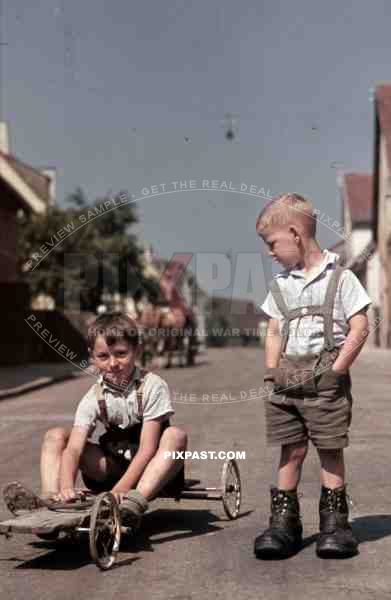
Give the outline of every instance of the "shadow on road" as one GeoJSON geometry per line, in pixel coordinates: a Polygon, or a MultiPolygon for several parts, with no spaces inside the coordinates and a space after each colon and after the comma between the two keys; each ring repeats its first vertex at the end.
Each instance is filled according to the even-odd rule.
{"type": "Polygon", "coordinates": [[[318,536],[317,534],[313,534],[304,538],[302,543],[301,550],[302,550],[316,542],[316,540],[318,536]]]}
{"type": "Polygon", "coordinates": [[[91,563],[91,559],[89,555],[88,540],[86,540],[77,546],[69,543],[65,544],[61,542],[33,542],[31,545],[42,550],[47,548],[48,552],[37,557],[23,562],[15,567],[15,569],[22,570],[31,570],[31,569],[60,571],[75,570],[91,563]]]}
{"type": "MultiPolygon", "coordinates": [[[[155,545],[175,540],[219,532],[224,527],[219,527],[213,524],[228,522],[221,519],[208,510],[198,509],[183,510],[159,509],[145,515],[140,531],[136,534],[122,537],[120,551],[115,564],[112,568],[119,568],[137,561],[140,557],[127,557],[121,560],[121,551],[135,553],[146,551],[152,552],[155,545]]],[[[14,568],[21,570],[36,569],[55,570],[62,571],[79,569],[91,563],[87,537],[77,544],[64,540],[47,542],[35,541],[31,543],[32,547],[49,552],[25,561],[16,557],[9,557],[9,561],[22,562],[14,568]]]]}
{"type": "MultiPolygon", "coordinates": [[[[75,570],[91,564],[92,560],[89,553],[88,543],[88,539],[84,538],[79,544],[62,542],[33,542],[31,545],[36,548],[49,550],[48,552],[35,558],[23,562],[15,567],[15,569],[22,570],[49,570],[60,571],[75,570]]],[[[129,565],[138,560],[140,557],[128,557],[121,560],[121,552],[120,552],[115,563],[111,569],[114,569],[129,565]]],[[[9,561],[23,561],[15,557],[10,557],[9,561]]]]}
{"type": "Polygon", "coordinates": [[[353,531],[359,542],[359,543],[375,541],[391,535],[391,515],[369,515],[355,518],[352,522],[353,531]]]}
{"type": "Polygon", "coordinates": [[[196,509],[183,509],[179,511],[170,509],[159,509],[145,515],[141,528],[134,537],[129,537],[120,545],[132,552],[147,551],[153,551],[153,546],[159,544],[171,541],[203,535],[212,533],[216,533],[223,528],[213,524],[223,522],[214,514],[210,510],[196,509]]]}

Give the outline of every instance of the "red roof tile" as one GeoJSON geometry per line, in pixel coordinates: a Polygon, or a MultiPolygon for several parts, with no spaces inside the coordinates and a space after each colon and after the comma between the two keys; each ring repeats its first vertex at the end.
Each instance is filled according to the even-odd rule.
{"type": "Polygon", "coordinates": [[[345,197],[350,213],[353,227],[359,224],[369,224],[372,222],[373,210],[373,180],[372,175],[364,173],[346,173],[344,176],[344,181],[345,197]]]}
{"type": "Polygon", "coordinates": [[[35,193],[39,198],[47,204],[49,200],[49,190],[50,182],[49,177],[18,159],[12,155],[4,153],[0,151],[1,155],[18,174],[23,180],[35,193]]]}
{"type": "Polygon", "coordinates": [[[377,110],[380,124],[380,128],[385,138],[386,144],[386,149],[387,157],[390,168],[391,168],[391,84],[383,84],[376,87],[376,92],[375,94],[377,110]]]}

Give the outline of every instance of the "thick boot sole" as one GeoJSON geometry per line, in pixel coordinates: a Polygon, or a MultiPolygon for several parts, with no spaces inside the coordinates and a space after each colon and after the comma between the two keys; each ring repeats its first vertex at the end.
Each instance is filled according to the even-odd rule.
{"type": "Polygon", "coordinates": [[[324,542],[320,548],[316,547],[316,553],[318,557],[328,559],[337,559],[350,558],[356,556],[358,553],[358,548],[353,548],[343,547],[337,544],[331,540],[324,542]]]}

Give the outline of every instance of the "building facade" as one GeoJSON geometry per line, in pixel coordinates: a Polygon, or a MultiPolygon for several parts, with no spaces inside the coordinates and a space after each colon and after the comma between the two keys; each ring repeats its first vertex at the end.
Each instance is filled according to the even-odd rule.
{"type": "Polygon", "coordinates": [[[379,309],[380,327],[380,347],[391,348],[391,84],[383,84],[376,87],[374,106],[375,110],[374,170],[374,214],[373,233],[379,256],[379,295],[380,305],[379,309]]]}

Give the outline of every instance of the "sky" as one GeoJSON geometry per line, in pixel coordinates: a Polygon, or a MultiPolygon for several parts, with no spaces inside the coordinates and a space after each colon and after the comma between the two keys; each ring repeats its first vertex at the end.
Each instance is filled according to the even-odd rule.
{"type": "MultiPolygon", "coordinates": [[[[327,0],[261,0],[223,1],[146,0],[139,2],[96,0],[35,0],[0,0],[0,117],[9,122],[12,153],[36,167],[54,166],[57,170],[57,203],[61,205],[68,194],[81,185],[90,200],[125,189],[134,198],[140,222],[134,230],[162,256],[169,258],[176,252],[193,252],[192,267],[201,286],[211,293],[251,297],[259,303],[273,269],[264,255],[266,251],[255,232],[255,218],[266,202],[262,195],[239,194],[241,184],[264,190],[265,196],[292,190],[308,197],[321,212],[340,222],[341,208],[336,182],[336,166],[343,171],[371,171],[373,135],[373,87],[390,79],[391,39],[389,33],[391,6],[389,0],[327,0]],[[224,113],[238,114],[236,139],[229,143],[224,136],[224,113]],[[203,189],[202,180],[232,183],[233,191],[203,189]],[[173,192],[176,181],[195,181],[197,190],[173,192]],[[163,184],[167,193],[144,196],[142,190],[163,184]],[[213,272],[213,254],[229,255],[230,267],[219,257],[213,272]]],[[[318,237],[323,249],[339,240],[335,229],[319,224],[318,237]]]]}

